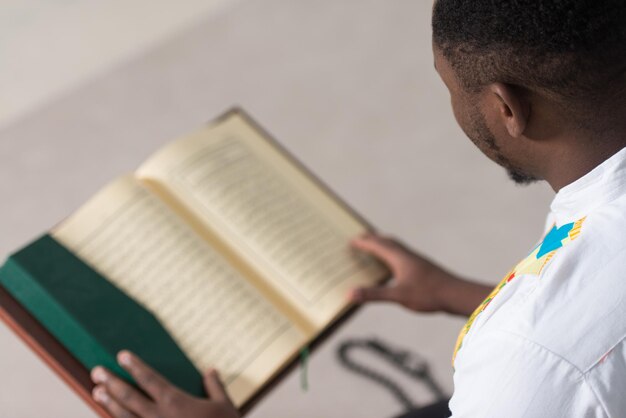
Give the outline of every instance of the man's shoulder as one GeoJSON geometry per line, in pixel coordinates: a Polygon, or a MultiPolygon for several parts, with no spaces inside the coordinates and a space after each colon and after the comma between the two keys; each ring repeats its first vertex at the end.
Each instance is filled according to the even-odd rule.
{"type": "Polygon", "coordinates": [[[624,231],[626,227],[626,193],[612,201],[611,203],[598,208],[589,214],[585,215],[585,220],[581,228],[580,237],[581,251],[586,251],[589,253],[584,255],[601,260],[623,251],[626,247],[626,235],[624,231]]]}
{"type": "Polygon", "coordinates": [[[524,303],[520,305],[516,314],[507,328],[548,349],[569,361],[582,371],[588,370],[600,361],[606,352],[624,340],[626,333],[626,250],[626,205],[616,204],[601,209],[587,216],[575,241],[555,254],[539,277],[535,288],[524,303]]]}

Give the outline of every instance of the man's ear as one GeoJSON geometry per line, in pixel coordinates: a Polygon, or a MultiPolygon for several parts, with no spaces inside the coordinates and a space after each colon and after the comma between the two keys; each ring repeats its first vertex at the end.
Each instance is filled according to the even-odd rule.
{"type": "Polygon", "coordinates": [[[506,128],[510,136],[516,138],[521,136],[526,129],[528,123],[528,119],[530,115],[530,104],[523,94],[520,89],[505,83],[496,82],[489,85],[489,91],[497,111],[497,116],[506,128]]]}

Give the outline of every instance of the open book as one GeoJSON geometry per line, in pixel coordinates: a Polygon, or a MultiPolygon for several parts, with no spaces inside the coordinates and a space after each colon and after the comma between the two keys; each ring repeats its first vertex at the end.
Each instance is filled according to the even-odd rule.
{"type": "MultiPolygon", "coordinates": [[[[243,410],[266,385],[297,358],[299,352],[316,339],[351,308],[346,296],[349,287],[378,284],[388,277],[388,271],[373,258],[350,249],[349,240],[370,228],[245,115],[241,110],[232,110],[210,125],[163,148],[145,162],[135,173],[116,179],[43,238],[11,257],[0,272],[0,284],[10,298],[26,310],[87,370],[100,363],[123,375],[113,359],[117,350],[128,347],[184,389],[201,396],[201,371],[217,367],[235,404],[243,410]]],[[[4,317],[10,322],[12,316],[5,305],[4,317]]]]}

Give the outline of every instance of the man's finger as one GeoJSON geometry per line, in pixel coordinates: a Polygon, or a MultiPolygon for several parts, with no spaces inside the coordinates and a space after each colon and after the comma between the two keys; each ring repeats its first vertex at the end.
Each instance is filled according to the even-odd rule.
{"type": "Polygon", "coordinates": [[[123,368],[129,372],[139,386],[156,401],[170,396],[170,392],[177,391],[177,389],[158,373],[148,366],[140,358],[125,350],[118,353],[118,362],[123,368]]]}
{"type": "Polygon", "coordinates": [[[388,286],[379,286],[377,287],[369,287],[357,288],[352,290],[349,295],[350,300],[356,303],[362,303],[372,301],[396,301],[397,299],[394,289],[388,286]]]}
{"type": "Polygon", "coordinates": [[[92,394],[94,400],[100,404],[115,418],[138,418],[137,416],[126,409],[115,400],[107,391],[104,386],[98,385],[93,389],[92,394]]]}
{"type": "Polygon", "coordinates": [[[93,381],[106,389],[107,394],[114,398],[114,400],[124,408],[135,413],[142,418],[150,418],[156,416],[156,407],[154,403],[129,384],[115,376],[111,373],[107,371],[102,367],[97,367],[92,370],[91,375],[93,381]]]}
{"type": "Polygon", "coordinates": [[[396,242],[390,239],[371,234],[368,234],[351,241],[351,245],[355,248],[370,254],[378,258],[392,268],[399,262],[401,255],[402,257],[405,253],[404,247],[396,242]]]}
{"type": "Polygon", "coordinates": [[[212,369],[207,372],[204,376],[204,382],[207,393],[210,399],[221,402],[226,402],[231,403],[230,399],[216,369],[212,369]]]}

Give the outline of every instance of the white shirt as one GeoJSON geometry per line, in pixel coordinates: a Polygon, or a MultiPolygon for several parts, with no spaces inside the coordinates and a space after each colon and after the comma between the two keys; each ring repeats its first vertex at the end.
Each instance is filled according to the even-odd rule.
{"type": "Polygon", "coordinates": [[[552,203],[544,239],[497,286],[490,302],[476,311],[458,349],[454,362],[454,394],[449,404],[454,418],[477,417],[509,418],[562,417],[626,417],[626,147],[583,177],[560,190],[552,203]]]}

